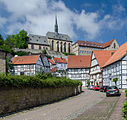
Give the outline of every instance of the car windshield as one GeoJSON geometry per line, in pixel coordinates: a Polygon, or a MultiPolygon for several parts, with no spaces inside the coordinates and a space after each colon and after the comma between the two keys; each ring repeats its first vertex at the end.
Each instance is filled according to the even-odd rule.
{"type": "Polygon", "coordinates": [[[115,86],[110,86],[112,87],[108,87],[108,89],[119,89],[115,86]]]}

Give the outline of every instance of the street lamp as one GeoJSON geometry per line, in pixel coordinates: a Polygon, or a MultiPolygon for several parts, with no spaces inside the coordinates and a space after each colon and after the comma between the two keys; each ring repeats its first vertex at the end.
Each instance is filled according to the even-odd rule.
{"type": "Polygon", "coordinates": [[[111,79],[111,73],[109,73],[110,85],[111,87],[111,81],[112,77],[111,79]]]}

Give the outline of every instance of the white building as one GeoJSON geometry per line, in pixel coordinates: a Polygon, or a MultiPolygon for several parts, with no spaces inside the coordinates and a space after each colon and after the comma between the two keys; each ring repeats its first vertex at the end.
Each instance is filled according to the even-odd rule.
{"type": "Polygon", "coordinates": [[[103,67],[103,85],[114,85],[116,84],[112,81],[113,79],[114,78],[118,78],[117,86],[120,88],[125,88],[123,89],[127,88],[127,80],[126,82],[127,76],[127,42],[123,44],[112,56],[106,63],[103,67]]]}
{"type": "Polygon", "coordinates": [[[102,80],[102,74],[103,68],[102,67],[114,53],[116,51],[110,50],[96,50],[92,52],[91,58],[91,62],[90,75],[90,82],[92,85],[96,85],[98,82],[98,85],[102,86],[103,81],[102,80]]]}
{"type": "Polygon", "coordinates": [[[79,80],[83,82],[83,86],[86,86],[87,84],[87,82],[86,81],[90,79],[89,72],[90,66],[90,62],[91,56],[87,56],[83,55],[84,56],[78,55],[77,56],[71,55],[73,56],[69,56],[68,59],[68,64],[67,77],[73,80],[79,80]]]}
{"type": "Polygon", "coordinates": [[[12,59],[12,63],[11,63],[13,66],[13,74],[16,75],[25,75],[30,76],[34,75],[39,72],[43,71],[45,72],[49,72],[49,64],[46,56],[46,59],[45,56],[37,55],[30,55],[28,56],[16,56],[12,59]]]}

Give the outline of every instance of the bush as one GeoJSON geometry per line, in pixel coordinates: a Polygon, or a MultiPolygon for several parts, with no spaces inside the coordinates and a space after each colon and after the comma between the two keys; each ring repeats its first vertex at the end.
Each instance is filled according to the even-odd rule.
{"type": "Polygon", "coordinates": [[[44,74],[41,75],[39,74],[35,76],[14,76],[8,75],[8,76],[2,73],[1,75],[0,73],[0,86],[1,88],[5,87],[9,87],[22,88],[27,87],[38,88],[53,87],[57,88],[58,87],[71,86],[75,86],[82,85],[82,82],[81,82],[77,80],[66,79],[65,77],[61,78],[51,77],[51,74],[45,74],[47,75],[47,79],[44,74]]]}
{"type": "Polygon", "coordinates": [[[127,88],[125,91],[125,95],[127,98],[127,88]]]}
{"type": "Polygon", "coordinates": [[[123,105],[122,112],[124,113],[124,117],[127,118],[127,101],[125,101],[123,105]]]}

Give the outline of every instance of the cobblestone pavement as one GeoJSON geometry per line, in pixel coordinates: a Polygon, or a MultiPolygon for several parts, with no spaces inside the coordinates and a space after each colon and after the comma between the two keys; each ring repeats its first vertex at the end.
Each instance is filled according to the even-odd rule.
{"type": "Polygon", "coordinates": [[[126,99],[125,94],[125,92],[122,92],[122,93],[119,100],[116,105],[112,114],[113,115],[111,115],[109,120],[121,120],[121,119],[123,115],[122,111],[123,103],[124,103],[126,99]]]}
{"type": "Polygon", "coordinates": [[[119,106],[119,102],[120,103],[124,104],[122,103],[124,102],[120,100],[123,99],[123,92],[120,98],[119,96],[113,97],[107,97],[100,102],[84,112],[84,113],[80,115],[75,119],[72,120],[120,120],[122,119],[121,112],[122,111],[117,111],[115,114],[116,110],[114,109],[118,109],[118,108],[115,107],[119,107],[119,108],[119,110],[121,110],[121,106],[122,108],[121,104],[119,106]],[[116,114],[118,115],[115,117],[116,114]],[[115,119],[116,117],[118,119],[115,119]]]}
{"type": "MultiPolygon", "coordinates": [[[[28,110],[24,110],[24,111],[13,114],[3,118],[0,118],[0,120],[33,120],[70,120],[77,117],[79,115],[83,113],[90,108],[98,103],[101,104],[103,104],[104,103],[103,98],[105,101],[105,93],[100,92],[98,91],[94,91],[85,89],[84,92],[76,96],[72,97],[69,98],[58,102],[56,102],[52,104],[45,105],[28,110]],[[103,101],[102,103],[99,102],[103,101]]],[[[117,99],[110,98],[112,99],[108,101],[112,101],[112,100],[116,101],[117,99]]],[[[101,107],[97,109],[101,111],[103,111],[100,109],[101,107]]],[[[105,108],[108,107],[107,105],[105,108]]],[[[95,110],[95,107],[94,108],[95,110]]]]}

